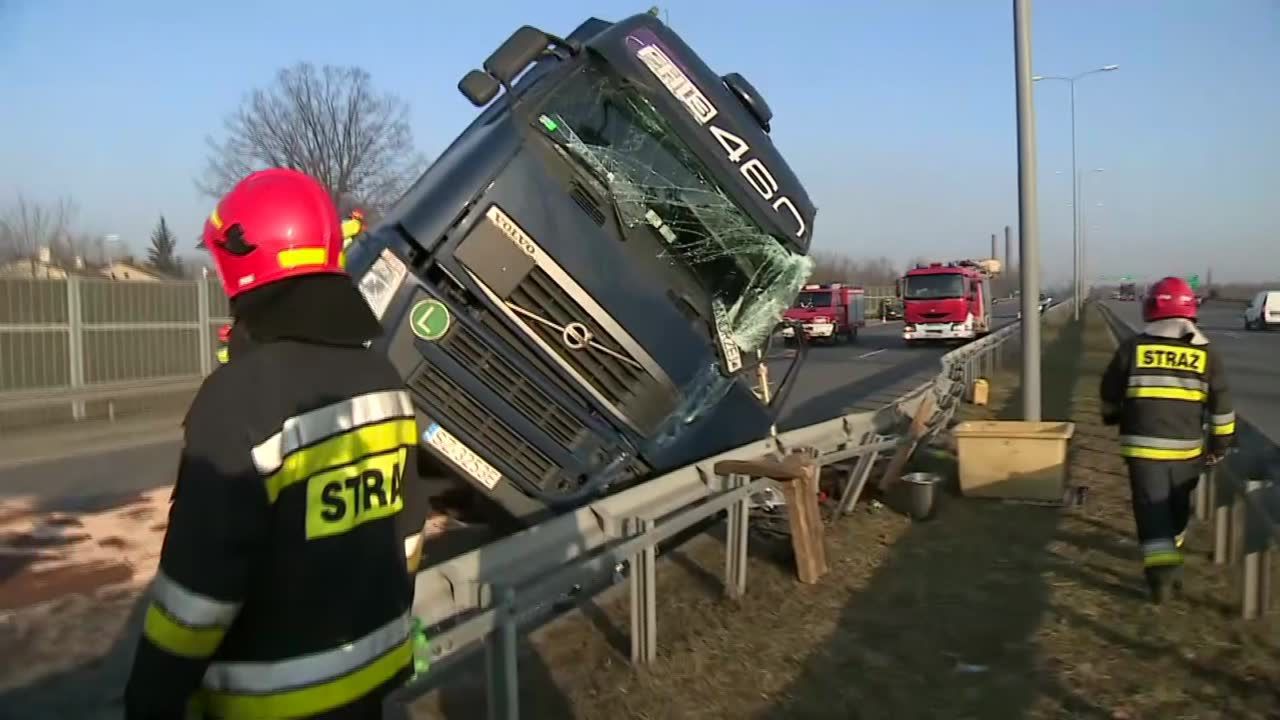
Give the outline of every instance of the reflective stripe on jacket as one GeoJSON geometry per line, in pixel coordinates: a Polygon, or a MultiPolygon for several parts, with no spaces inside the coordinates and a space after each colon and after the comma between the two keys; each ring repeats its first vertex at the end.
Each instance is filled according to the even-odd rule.
{"type": "Polygon", "coordinates": [[[307,717],[380,718],[382,696],[408,678],[413,666],[409,611],[413,592],[394,518],[403,509],[405,484],[416,479],[417,431],[413,404],[396,369],[383,356],[366,348],[284,342],[257,343],[206,379],[184,423],[185,440],[167,533],[126,695],[126,718],[177,718],[191,700],[210,717],[264,720],[307,717]]]}
{"type": "Polygon", "coordinates": [[[1223,453],[1234,439],[1235,422],[1224,368],[1219,356],[1205,337],[1197,331],[1180,337],[1163,337],[1143,333],[1120,344],[1104,374],[1099,390],[1105,413],[1119,419],[1122,455],[1135,459],[1165,461],[1189,461],[1201,457],[1206,450],[1206,427],[1208,448],[1215,454],[1223,453]]]}

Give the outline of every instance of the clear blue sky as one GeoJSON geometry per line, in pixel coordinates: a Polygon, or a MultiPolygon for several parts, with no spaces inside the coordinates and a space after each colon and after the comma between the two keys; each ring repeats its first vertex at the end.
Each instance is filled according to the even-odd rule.
{"type": "MultiPolygon", "coordinates": [[[[144,0],[0,0],[0,86],[7,90],[0,144],[0,208],[11,203],[19,190],[45,202],[65,193],[79,201],[87,229],[120,235],[140,248],[161,212],[190,244],[211,204],[192,186],[207,152],[204,140],[250,89],[268,84],[277,69],[300,60],[364,66],[378,85],[411,101],[416,141],[429,155],[440,151],[476,112],[455,90],[457,80],[521,23],[565,34],[589,14],[612,20],[647,9],[646,2],[489,2],[236,0],[202,3],[144,0]]],[[[1011,2],[1007,0],[791,0],[780,2],[683,0],[664,4],[672,24],[718,72],[742,71],[765,95],[775,110],[774,136],[819,205],[815,246],[904,261],[912,255],[963,256],[985,253],[991,233],[1017,223],[1011,2]]],[[[1035,3],[1034,72],[1067,75],[1114,62],[1122,68],[1078,84],[1077,115],[1080,167],[1106,169],[1084,186],[1093,267],[1142,274],[1202,272],[1212,264],[1216,280],[1280,277],[1280,4],[1273,0],[1039,0],[1035,3]]],[[[1070,271],[1069,100],[1065,84],[1036,85],[1042,241],[1046,279],[1058,282],[1070,271]]]]}

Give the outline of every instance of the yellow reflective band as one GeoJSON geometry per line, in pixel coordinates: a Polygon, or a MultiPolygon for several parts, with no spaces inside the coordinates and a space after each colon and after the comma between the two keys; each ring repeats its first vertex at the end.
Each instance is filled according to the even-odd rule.
{"type": "Polygon", "coordinates": [[[411,418],[400,418],[369,425],[330,437],[311,446],[299,449],[284,458],[278,470],[265,478],[269,502],[274,503],[285,488],[298,483],[320,472],[348,465],[359,459],[388,452],[401,447],[414,447],[417,443],[417,422],[411,418]]]}
{"type": "Polygon", "coordinates": [[[224,628],[213,627],[205,628],[192,628],[182,625],[168,615],[155,603],[151,603],[146,612],[144,623],[144,636],[157,647],[171,654],[187,658],[207,658],[216,651],[226,632],[224,628]]]}
{"type": "Polygon", "coordinates": [[[342,223],[342,229],[343,237],[349,242],[351,238],[360,233],[362,229],[362,223],[360,220],[352,218],[347,220],[342,223]]]}
{"type": "Polygon", "coordinates": [[[365,458],[345,466],[313,475],[307,482],[306,539],[311,540],[345,533],[365,523],[395,515],[403,508],[402,474],[407,460],[408,448],[401,447],[390,452],[365,458]]]}
{"type": "Polygon", "coordinates": [[[259,695],[236,694],[225,692],[205,691],[206,706],[213,716],[230,720],[267,720],[308,717],[351,703],[391,680],[397,674],[408,668],[412,658],[411,640],[406,640],[373,662],[351,673],[333,680],[295,690],[259,695]]]}
{"type": "Polygon", "coordinates": [[[224,347],[217,350],[216,356],[218,361],[222,364],[226,364],[229,359],[229,349],[224,347]]]}
{"type": "Polygon", "coordinates": [[[216,207],[210,215],[210,222],[216,229],[221,230],[223,226],[223,224],[218,211],[216,207]]]}
{"type": "Polygon", "coordinates": [[[1235,434],[1235,421],[1230,422],[1222,425],[1212,425],[1212,434],[1216,436],[1223,436],[1235,434]]]}
{"type": "MultiPolygon", "coordinates": [[[[339,264],[340,268],[345,269],[347,264],[347,257],[344,245],[344,250],[339,253],[339,264]]],[[[348,246],[351,241],[347,241],[348,246]]]]}
{"type": "Polygon", "coordinates": [[[1204,391],[1170,387],[1129,387],[1126,392],[1126,398],[1167,399],[1195,402],[1203,402],[1207,399],[1207,395],[1204,391]]]}
{"type": "Polygon", "coordinates": [[[305,266],[322,265],[327,262],[327,253],[325,248],[294,248],[281,251],[278,255],[278,263],[281,268],[288,269],[305,266]]]}
{"type": "Polygon", "coordinates": [[[1183,563],[1183,559],[1181,553],[1176,550],[1162,550],[1149,553],[1145,555],[1143,561],[1144,567],[1157,567],[1179,565],[1183,563]]]}
{"type": "Polygon", "coordinates": [[[1188,460],[1201,456],[1203,448],[1185,449],[1163,449],[1134,446],[1122,446],[1121,451],[1122,456],[1138,459],[1163,460],[1188,460]]]}

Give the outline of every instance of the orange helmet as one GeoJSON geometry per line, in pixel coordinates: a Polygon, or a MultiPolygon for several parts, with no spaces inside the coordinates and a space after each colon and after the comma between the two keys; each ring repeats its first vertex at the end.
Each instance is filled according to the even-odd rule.
{"type": "Polygon", "coordinates": [[[344,274],[343,235],[337,210],[328,193],[318,181],[296,170],[276,168],[252,173],[242,180],[223,197],[205,223],[202,245],[210,251],[227,297],[231,298],[258,287],[293,277],[315,274],[344,274]]]}

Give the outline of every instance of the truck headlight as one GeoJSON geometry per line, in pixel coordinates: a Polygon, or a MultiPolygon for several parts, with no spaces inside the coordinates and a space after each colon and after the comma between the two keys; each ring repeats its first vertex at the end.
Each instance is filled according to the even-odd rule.
{"type": "Polygon", "coordinates": [[[391,300],[407,273],[407,266],[390,249],[384,249],[379,257],[365,274],[359,280],[358,287],[376,317],[381,320],[391,300]]]}

